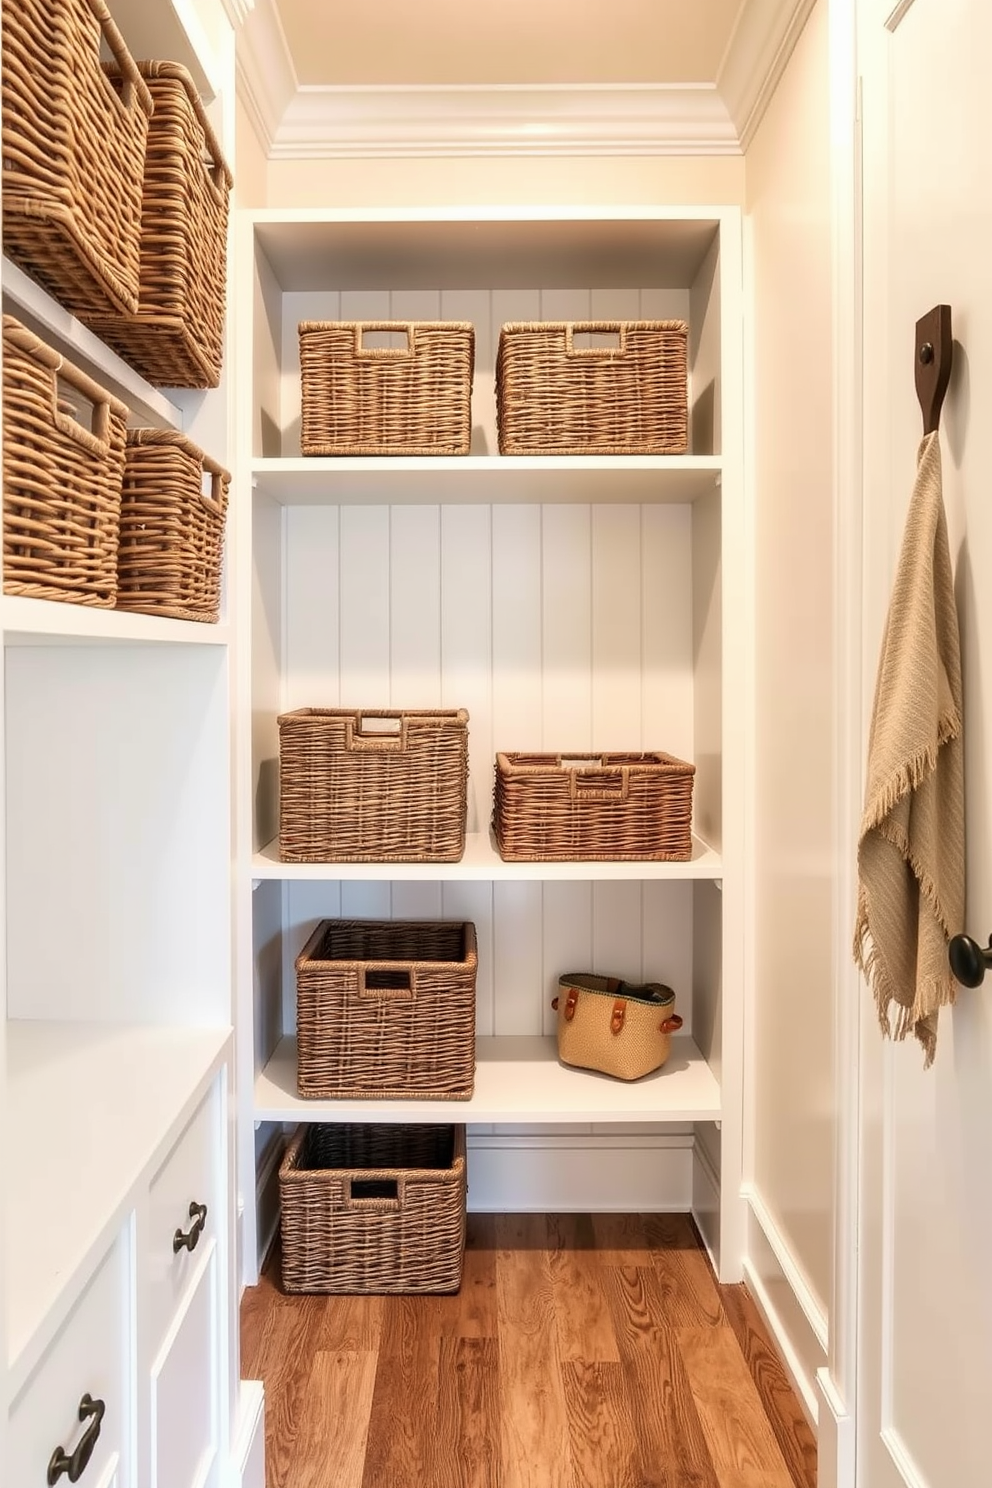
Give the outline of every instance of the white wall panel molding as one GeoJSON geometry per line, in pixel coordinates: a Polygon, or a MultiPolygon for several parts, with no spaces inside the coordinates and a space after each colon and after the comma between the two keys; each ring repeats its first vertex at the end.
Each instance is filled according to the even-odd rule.
{"type": "Polygon", "coordinates": [[[221,0],[222,6],[232,25],[236,27],[241,25],[255,8],[256,0],[221,0]]]}
{"type": "Polygon", "coordinates": [[[856,1463],[855,1458],[856,1436],[854,1419],[837,1387],[837,1383],[828,1369],[824,1368],[817,1371],[815,1383],[818,1397],[817,1462],[817,1476],[818,1488],[856,1488],[856,1463]]]}
{"type": "Polygon", "coordinates": [[[886,29],[894,33],[904,19],[916,0],[899,0],[885,22],[886,29]]]}
{"type": "Polygon", "coordinates": [[[896,1470],[907,1488],[931,1488],[926,1479],[917,1466],[899,1433],[893,1427],[885,1427],[881,1434],[881,1438],[896,1470]]]}
{"type": "Polygon", "coordinates": [[[828,1341],[828,1318],[796,1263],[785,1238],[753,1186],[745,1185],[743,1193],[748,1212],[746,1251],[743,1267],[744,1279],[776,1344],[807,1417],[815,1429],[818,1420],[819,1400],[815,1384],[817,1372],[827,1366],[828,1341]]]}
{"type": "Polygon", "coordinates": [[[276,159],[344,157],[529,156],[568,155],[594,156],[739,155],[738,135],[719,94],[712,84],[688,86],[590,86],[300,87],[288,103],[274,136],[269,154],[276,159]]]}
{"type": "Polygon", "coordinates": [[[691,1132],[611,1135],[553,1131],[524,1133],[494,1129],[468,1131],[469,1177],[468,1210],[476,1212],[683,1212],[691,1206],[693,1139],[691,1132]],[[589,1152],[593,1149],[609,1150],[609,1161],[590,1162],[589,1152]]]}
{"type": "Polygon", "coordinates": [[[734,126],[741,149],[746,150],[758,126],[816,0],[746,0],[718,71],[716,86],[734,126]]]}
{"type": "Polygon", "coordinates": [[[283,117],[300,87],[275,0],[224,0],[236,28],[236,71],[237,91],[258,138],[267,153],[271,154],[283,117]]]}

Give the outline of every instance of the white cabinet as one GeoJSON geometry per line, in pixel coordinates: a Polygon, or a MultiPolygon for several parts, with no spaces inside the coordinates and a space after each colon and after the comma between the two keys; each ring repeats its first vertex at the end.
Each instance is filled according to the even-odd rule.
{"type": "Polygon", "coordinates": [[[252,740],[240,782],[242,1023],[255,1031],[239,1062],[242,1188],[250,1193],[267,1125],[296,1120],[465,1120],[469,1125],[470,1204],[495,1208],[694,1208],[725,1277],[739,1264],[744,680],[740,221],[736,209],[259,211],[246,216],[239,252],[240,298],[252,304],[253,382],[239,389],[239,468],[254,486],[250,534],[244,526],[237,625],[252,638],[242,683],[251,689],[252,740]],[[293,960],[319,917],[336,915],[471,918],[479,932],[478,1075],[471,1102],[302,1102],[296,1097],[293,960]],[[302,706],[465,707],[470,715],[469,839],[463,862],[449,865],[281,865],[277,837],[278,711],[302,706]],[[673,318],[690,322],[691,453],[675,457],[500,457],[496,451],[494,369],[500,324],[511,320],[673,318]],[[301,319],[471,320],[476,332],[472,452],[464,458],[300,458],[298,324],[301,319]],[[696,763],[693,856],[687,864],[503,864],[488,832],[496,750],[662,749],[696,763]],[[672,984],[686,1026],[663,1073],[630,1086],[562,1069],[556,1061],[551,1000],[559,972],[582,968],[672,984]]]}

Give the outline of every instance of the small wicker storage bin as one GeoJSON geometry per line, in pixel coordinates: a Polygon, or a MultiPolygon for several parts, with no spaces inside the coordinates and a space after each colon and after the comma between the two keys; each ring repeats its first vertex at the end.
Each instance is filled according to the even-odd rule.
{"type": "Polygon", "coordinates": [[[145,142],[152,105],[150,94],[102,0],[2,0],[2,93],[3,251],[76,315],[108,310],[135,311],[138,301],[139,239],[145,142]],[[127,82],[120,97],[100,64],[101,41],[106,44],[127,82]]]}
{"type": "Polygon", "coordinates": [[[298,1072],[298,1094],[307,1098],[468,1099],[473,1093],[475,1066],[475,992],[478,960],[475,927],[470,922],[323,920],[296,959],[298,1072]]]}
{"type": "Polygon", "coordinates": [[[180,432],[139,428],[128,432],[121,505],[117,608],[187,620],[216,622],[219,615],[222,550],[230,475],[180,432]],[[204,492],[204,472],[210,480],[210,494],[204,492]]]}
{"type": "Polygon", "coordinates": [[[598,322],[510,323],[501,328],[496,371],[498,446],[501,454],[685,454],[688,436],[686,324],[680,321],[598,322]],[[576,334],[616,333],[618,345],[575,346],[576,334]]]}
{"type": "Polygon", "coordinates": [[[474,329],[471,324],[450,322],[304,322],[299,325],[302,395],[301,449],[304,456],[405,455],[463,455],[469,452],[471,440],[471,390],[474,362],[474,329]],[[381,331],[402,332],[408,337],[406,346],[388,347],[363,344],[367,334],[381,331]]]}
{"type": "MultiPolygon", "coordinates": [[[[142,62],[138,66],[155,105],[148,133],[143,182],[138,302],[132,314],[87,316],[88,325],[146,378],[161,387],[216,388],[220,379],[226,285],[226,256],[229,197],[233,180],[189,73],[180,65],[169,62],[142,62]]],[[[109,75],[119,93],[127,87],[126,74],[112,68],[109,75]]]]}
{"type": "Polygon", "coordinates": [[[614,753],[598,755],[499,753],[496,762],[493,826],[500,854],[507,861],[663,860],[684,861],[691,857],[692,788],[695,766],[663,753],[614,753]]]}
{"type": "Polygon", "coordinates": [[[467,714],[464,710],[402,710],[301,709],[280,716],[280,858],[289,862],[375,861],[457,862],[464,853],[468,779],[467,714]]]}
{"type": "Polygon", "coordinates": [[[291,1139],[280,1169],[282,1277],[284,1290],[291,1293],[452,1293],[461,1285],[465,1241],[466,1185],[465,1131],[462,1125],[302,1125],[291,1139]]]}
{"type": "Polygon", "coordinates": [[[112,608],[116,600],[116,574],[127,408],[12,317],[3,316],[3,590],[9,594],[112,608]]]}

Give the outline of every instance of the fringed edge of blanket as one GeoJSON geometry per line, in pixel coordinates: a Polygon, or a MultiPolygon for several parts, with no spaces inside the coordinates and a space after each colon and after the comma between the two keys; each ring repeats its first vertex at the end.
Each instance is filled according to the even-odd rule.
{"type": "Polygon", "coordinates": [[[900,999],[883,961],[871,939],[867,895],[862,887],[858,896],[858,906],[853,945],[854,960],[863,972],[873,996],[880,1029],[883,1035],[898,1042],[913,1034],[923,1049],[925,1070],[932,1065],[936,1052],[937,1018],[940,1008],[954,1002],[955,988],[952,980],[935,978],[917,986],[913,1004],[908,1006],[900,999]],[[927,1011],[921,1012],[921,1003],[926,1005],[927,1011]]]}
{"type": "Polygon", "coordinates": [[[936,769],[939,748],[959,737],[962,725],[960,712],[956,708],[939,719],[936,738],[920,749],[914,757],[897,768],[871,803],[866,803],[860,830],[862,839],[870,830],[878,828],[906,795],[917,789],[936,769]]]}

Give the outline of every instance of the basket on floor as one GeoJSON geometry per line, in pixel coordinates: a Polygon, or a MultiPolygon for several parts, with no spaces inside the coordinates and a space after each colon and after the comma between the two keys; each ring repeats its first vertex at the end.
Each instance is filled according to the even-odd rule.
{"type": "Polygon", "coordinates": [[[219,616],[223,543],[230,475],[183,434],[168,430],[139,429],[128,432],[121,503],[117,609],[195,621],[216,622],[219,616]]]}
{"type": "Polygon", "coordinates": [[[690,860],[694,766],[664,753],[609,753],[598,755],[499,753],[496,760],[493,825],[500,856],[508,861],[543,861],[690,860]]]}
{"type": "Polygon", "coordinates": [[[687,325],[681,321],[592,321],[576,322],[510,323],[501,328],[496,369],[498,447],[501,455],[539,454],[685,454],[688,438],[687,364],[687,325]],[[615,344],[575,344],[587,336],[616,336],[615,344]]]}
{"type": "Polygon", "coordinates": [[[286,1292],[363,1294],[452,1293],[461,1285],[465,1240],[466,1206],[465,1130],[461,1125],[302,1125],[291,1139],[280,1169],[282,1280],[286,1292]]]}
{"type": "MultiPolygon", "coordinates": [[[[169,62],[141,62],[138,67],[155,103],[146,146],[143,182],[138,303],[130,314],[87,316],[88,325],[150,382],[167,387],[212,388],[218,386],[221,370],[226,281],[228,209],[233,180],[190,75],[181,65],[169,62]]],[[[108,72],[119,93],[127,88],[127,77],[118,67],[108,72]]]]}
{"type": "Polygon", "coordinates": [[[128,409],[12,317],[3,316],[3,588],[7,594],[112,608],[116,598],[119,527],[128,409]]]}
{"type": "Polygon", "coordinates": [[[279,716],[280,762],[280,858],[291,862],[374,861],[458,862],[464,852],[468,782],[467,713],[463,710],[398,710],[300,709],[279,716]]]}
{"type": "Polygon", "coordinates": [[[302,407],[301,446],[304,456],[413,455],[465,455],[471,443],[471,390],[474,362],[474,328],[470,323],[373,321],[361,322],[303,322],[299,325],[302,407]],[[398,334],[405,340],[398,346],[375,345],[366,339],[382,332],[398,334]]]}
{"type": "Polygon", "coordinates": [[[139,241],[145,145],[152,99],[103,0],[2,0],[2,99],[3,251],[71,311],[81,316],[109,310],[133,312],[138,305],[139,241]],[[101,64],[101,42],[108,47],[126,83],[118,94],[101,64]]]}
{"type": "Polygon", "coordinates": [[[327,920],[320,922],[296,960],[298,1074],[298,1092],[303,1098],[469,1099],[474,1089],[477,947],[475,927],[471,922],[327,920]]]}

